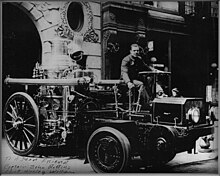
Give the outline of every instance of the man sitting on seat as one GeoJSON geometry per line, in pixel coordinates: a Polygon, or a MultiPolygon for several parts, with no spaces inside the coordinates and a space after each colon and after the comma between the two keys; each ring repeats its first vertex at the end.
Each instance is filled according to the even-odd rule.
{"type": "Polygon", "coordinates": [[[128,87],[130,89],[134,87],[138,87],[142,95],[140,96],[143,97],[143,106],[145,106],[149,105],[150,97],[146,90],[143,83],[140,79],[139,76],[139,72],[144,71],[151,71],[162,72],[152,67],[147,65],[140,56],[139,53],[139,48],[138,44],[132,44],[130,50],[130,54],[123,58],[121,65],[121,76],[123,80],[124,80],[128,87]]]}

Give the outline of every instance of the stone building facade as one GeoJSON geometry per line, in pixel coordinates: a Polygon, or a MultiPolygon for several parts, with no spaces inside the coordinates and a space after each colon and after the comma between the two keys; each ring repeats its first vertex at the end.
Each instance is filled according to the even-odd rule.
{"type": "MultiPolygon", "coordinates": [[[[7,2],[23,11],[30,18],[34,24],[39,35],[41,47],[41,52],[39,55],[40,59],[40,63],[45,68],[53,66],[53,63],[57,63],[62,66],[63,65],[68,64],[69,56],[68,58],[67,48],[69,43],[77,38],[81,40],[79,44],[86,57],[86,68],[93,70],[96,74],[99,79],[101,74],[101,22],[100,3],[89,1],[91,2],[53,1],[25,1],[21,2],[7,2]]],[[[4,9],[4,3],[3,6],[4,9]]]]}
{"type": "Polygon", "coordinates": [[[129,53],[129,47],[131,43],[138,43],[142,48],[142,54],[148,62],[151,57],[157,57],[157,65],[162,65],[162,69],[164,69],[172,72],[172,80],[170,80],[170,85],[177,87],[185,93],[184,96],[205,96],[205,86],[210,83],[209,74],[211,70],[210,65],[217,63],[218,57],[218,15],[213,17],[209,13],[218,14],[218,1],[208,2],[180,2],[176,1],[172,2],[154,1],[126,1],[122,2],[112,1],[106,1],[104,2],[96,1],[15,1],[15,2],[2,2],[3,16],[3,78],[9,74],[13,77],[31,77],[32,72],[35,62],[39,62],[45,68],[58,66],[52,64],[56,63],[63,66],[68,65],[69,59],[67,51],[68,44],[79,38],[79,44],[85,54],[84,63],[86,68],[94,71],[97,79],[120,79],[120,66],[122,58],[129,53]],[[29,18],[20,23],[21,18],[29,18]],[[26,69],[23,68],[22,62],[26,64],[26,69]],[[22,48],[18,45],[27,45],[22,48]],[[149,50],[151,44],[152,46],[152,51],[149,50]],[[213,4],[217,7],[211,8],[213,4]],[[16,13],[11,11],[17,9],[16,13]],[[10,26],[12,22],[15,26],[10,26]]]}

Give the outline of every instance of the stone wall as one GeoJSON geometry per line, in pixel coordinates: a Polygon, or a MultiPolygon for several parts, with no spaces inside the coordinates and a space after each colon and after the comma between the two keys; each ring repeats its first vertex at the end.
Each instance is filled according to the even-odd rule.
{"type": "Polygon", "coordinates": [[[90,2],[56,1],[49,1],[45,2],[37,1],[25,1],[23,2],[14,2],[14,4],[20,8],[31,18],[37,29],[41,40],[42,48],[41,63],[43,67],[50,67],[54,60],[58,60],[60,64],[68,63],[69,59],[66,46],[77,36],[80,36],[82,39],[82,43],[81,47],[87,57],[86,62],[86,67],[94,71],[99,80],[101,76],[101,23],[100,2],[90,2]],[[82,11],[83,16],[81,20],[77,19],[74,19],[74,12],[71,12],[71,8],[74,10],[80,6],[82,11]],[[72,22],[77,27],[73,29],[70,23],[72,22]],[[77,22],[81,23],[79,28],[77,22]],[[70,20],[76,20],[75,22],[70,20]]]}

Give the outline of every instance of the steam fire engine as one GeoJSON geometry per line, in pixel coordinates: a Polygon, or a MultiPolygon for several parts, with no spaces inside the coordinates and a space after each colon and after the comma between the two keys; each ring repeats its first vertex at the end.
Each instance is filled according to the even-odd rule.
{"type": "MultiPolygon", "coordinates": [[[[86,158],[95,172],[114,173],[123,172],[131,164],[133,156],[140,156],[146,165],[152,165],[165,164],[174,158],[177,153],[190,150],[194,148],[195,142],[198,138],[212,133],[213,129],[213,123],[207,112],[207,103],[201,98],[172,97],[170,96],[158,98],[153,88],[153,97],[148,109],[143,109],[139,102],[133,102],[131,97],[135,94],[125,86],[122,80],[99,80],[95,79],[94,74],[91,70],[84,70],[77,68],[76,60],[81,58],[83,52],[79,52],[72,55],[73,60],[64,67],[49,68],[43,68],[38,62],[34,69],[33,79],[7,77],[4,82],[9,85],[16,84],[24,85],[24,92],[17,92],[11,95],[6,103],[3,115],[3,128],[5,136],[9,146],[14,153],[18,155],[25,156],[35,152],[38,147],[70,146],[74,150],[83,150],[86,158]],[[29,94],[29,86],[35,87],[36,93],[29,94]]],[[[168,80],[163,77],[170,77],[170,72],[155,72],[141,72],[140,76],[152,78],[153,82],[152,86],[156,88],[156,83],[159,79],[168,80]]]]}

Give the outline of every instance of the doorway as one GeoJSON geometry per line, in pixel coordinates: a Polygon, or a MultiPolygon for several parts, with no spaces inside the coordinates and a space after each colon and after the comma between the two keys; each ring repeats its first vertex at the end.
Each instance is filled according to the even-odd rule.
{"type": "Polygon", "coordinates": [[[9,75],[13,78],[32,78],[33,71],[36,61],[40,62],[41,58],[42,47],[39,34],[34,24],[28,15],[21,10],[21,9],[9,2],[6,2],[2,4],[2,53],[2,96],[3,94],[2,101],[3,108],[8,98],[12,93],[20,91],[24,91],[24,86],[18,85],[8,86],[4,84],[5,77],[9,75]]]}

